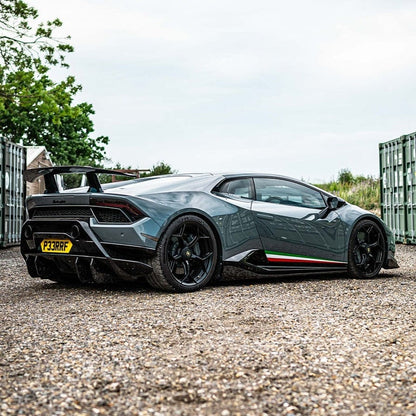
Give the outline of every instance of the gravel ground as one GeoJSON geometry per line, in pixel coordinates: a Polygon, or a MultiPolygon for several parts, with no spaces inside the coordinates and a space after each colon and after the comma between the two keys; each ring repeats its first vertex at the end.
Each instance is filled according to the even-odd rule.
{"type": "Polygon", "coordinates": [[[416,300],[416,246],[398,246],[397,256],[402,268],[383,272],[378,279],[356,280],[340,277],[250,281],[225,283],[192,294],[169,294],[155,292],[145,286],[70,287],[29,277],[17,248],[0,250],[0,415],[41,415],[229,415],[416,415],[416,300]]]}

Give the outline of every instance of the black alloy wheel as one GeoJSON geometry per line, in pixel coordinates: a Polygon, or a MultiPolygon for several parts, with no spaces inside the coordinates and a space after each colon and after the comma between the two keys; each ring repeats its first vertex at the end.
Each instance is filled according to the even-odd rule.
{"type": "Polygon", "coordinates": [[[348,271],[353,277],[360,278],[371,278],[378,275],[384,263],[386,256],[386,240],[380,226],[375,222],[371,220],[362,220],[354,227],[349,244],[348,259],[348,271]]]}
{"type": "Polygon", "coordinates": [[[187,292],[197,290],[205,286],[217,272],[218,260],[218,250],[215,236],[210,226],[202,219],[193,215],[187,215],[177,219],[170,224],[160,240],[157,250],[157,256],[152,260],[153,272],[148,278],[149,282],[154,288],[171,291],[187,292]]]}

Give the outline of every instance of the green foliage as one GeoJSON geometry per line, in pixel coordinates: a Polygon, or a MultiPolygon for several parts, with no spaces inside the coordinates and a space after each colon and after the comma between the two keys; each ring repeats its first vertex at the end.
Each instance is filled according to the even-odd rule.
{"type": "Polygon", "coordinates": [[[338,182],[340,182],[342,184],[352,184],[354,181],[354,177],[350,170],[348,169],[343,169],[339,172],[338,177],[338,182]]]}
{"type": "Polygon", "coordinates": [[[61,184],[65,190],[76,188],[81,186],[84,175],[82,174],[72,173],[68,173],[70,174],[66,174],[60,175],[61,179],[61,184]]]}
{"type": "Polygon", "coordinates": [[[151,170],[147,173],[142,174],[141,177],[157,176],[176,173],[176,170],[173,170],[172,167],[164,162],[158,162],[158,164],[154,165],[153,166],[151,170]]]}
{"type": "MultiPolygon", "coordinates": [[[[176,173],[176,171],[172,169],[170,165],[169,165],[164,162],[158,162],[155,166],[154,164],[150,171],[146,172],[140,171],[140,178],[144,178],[146,177],[163,175],[176,173]]],[[[120,175],[116,175],[100,174],[100,181],[102,184],[112,182],[114,178],[117,181],[123,181],[133,179],[130,177],[120,175]]],[[[112,169],[117,170],[130,170],[135,171],[135,169],[130,166],[124,168],[118,161],[112,169]]]]}
{"type": "Polygon", "coordinates": [[[56,164],[77,164],[98,165],[105,157],[105,146],[108,142],[108,137],[91,138],[94,128],[91,117],[94,113],[92,105],[87,103],[73,104],[74,97],[81,89],[73,76],[69,76],[63,81],[56,83],[48,75],[50,68],[57,65],[66,66],[65,54],[73,50],[72,46],[53,37],[53,31],[63,24],[57,19],[51,22],[35,24],[38,14],[36,9],[19,0],[0,0],[0,135],[13,142],[22,142],[26,145],[42,145],[46,146],[56,164]]]}
{"type": "Polygon", "coordinates": [[[340,197],[350,203],[374,212],[379,213],[380,209],[380,182],[378,178],[360,176],[354,176],[348,169],[344,169],[339,172],[337,181],[332,181],[328,183],[316,185],[320,188],[340,197]]]}
{"type": "Polygon", "coordinates": [[[41,73],[47,71],[48,67],[56,65],[68,66],[65,62],[65,53],[72,52],[74,48],[67,41],[69,37],[61,40],[54,38],[53,34],[54,30],[62,26],[62,22],[58,19],[51,21],[37,23],[38,13],[36,9],[28,5],[25,1],[19,0],[0,0],[0,64],[11,71],[33,69],[41,73]]]}

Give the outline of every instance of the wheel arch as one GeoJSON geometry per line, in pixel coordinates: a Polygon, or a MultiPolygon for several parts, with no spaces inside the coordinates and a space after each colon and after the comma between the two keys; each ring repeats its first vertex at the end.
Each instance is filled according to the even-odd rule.
{"type": "Polygon", "coordinates": [[[189,215],[193,215],[198,217],[204,220],[211,228],[214,234],[218,248],[218,256],[219,254],[218,262],[222,270],[223,254],[223,244],[220,232],[219,232],[218,228],[212,218],[203,211],[195,210],[187,210],[185,211],[177,212],[166,221],[161,230],[159,238],[158,245],[161,239],[161,237],[172,223],[179,218],[189,215]]]}
{"type": "Polygon", "coordinates": [[[360,221],[365,220],[371,220],[375,222],[380,227],[382,232],[385,239],[386,251],[388,248],[388,236],[385,227],[385,225],[380,218],[372,214],[364,214],[356,219],[352,224],[349,233],[348,243],[349,242],[351,235],[351,234],[353,230],[360,221]]]}

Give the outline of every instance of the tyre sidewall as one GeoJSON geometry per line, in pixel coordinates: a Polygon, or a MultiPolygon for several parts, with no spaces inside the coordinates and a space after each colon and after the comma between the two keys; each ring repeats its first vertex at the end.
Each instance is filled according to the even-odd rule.
{"type": "Polygon", "coordinates": [[[348,246],[348,274],[355,278],[366,279],[372,278],[378,275],[384,263],[386,256],[386,238],[380,225],[376,221],[369,219],[363,219],[358,222],[354,227],[350,237],[350,240],[348,246]],[[383,251],[382,255],[382,259],[380,267],[371,273],[367,274],[356,265],[354,257],[355,238],[357,237],[358,230],[364,226],[370,224],[376,227],[382,239],[383,251]]]}
{"type": "Polygon", "coordinates": [[[216,238],[211,226],[206,221],[199,217],[194,215],[186,215],[176,219],[168,226],[159,243],[157,250],[157,255],[155,260],[157,263],[154,272],[156,280],[160,282],[159,287],[163,289],[172,290],[180,292],[189,292],[197,290],[205,286],[211,281],[218,271],[218,246],[216,238]],[[171,236],[179,227],[186,223],[194,223],[204,228],[211,240],[213,256],[209,272],[202,280],[194,285],[186,285],[179,282],[172,273],[168,266],[168,247],[171,236]]]}

